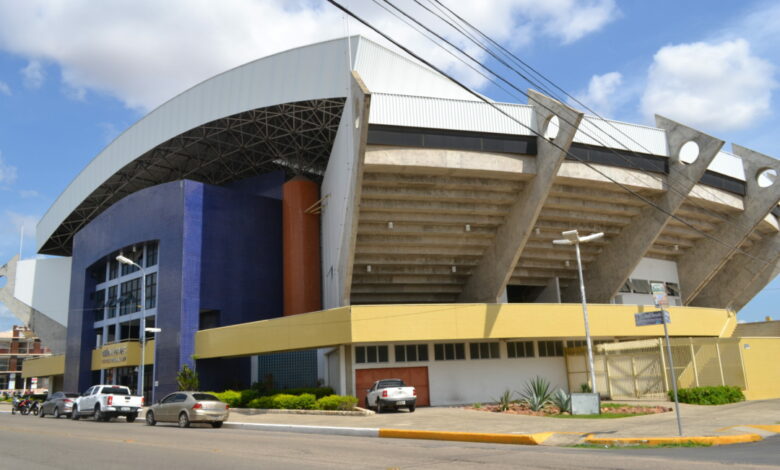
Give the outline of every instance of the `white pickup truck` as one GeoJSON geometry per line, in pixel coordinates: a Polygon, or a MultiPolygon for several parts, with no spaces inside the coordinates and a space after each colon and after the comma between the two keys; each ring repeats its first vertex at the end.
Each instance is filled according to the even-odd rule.
{"type": "Polygon", "coordinates": [[[406,407],[411,412],[415,412],[416,402],[416,389],[412,386],[408,386],[400,379],[383,379],[375,382],[367,391],[365,402],[367,408],[374,408],[377,413],[381,413],[383,408],[391,407],[396,410],[402,407],[406,407]]]}
{"type": "Polygon", "coordinates": [[[91,416],[97,421],[107,421],[114,417],[123,416],[131,423],[135,420],[144,404],[144,398],[140,396],[132,396],[129,387],[117,385],[94,385],[75,400],[71,415],[72,419],[77,420],[86,416],[91,416]]]}

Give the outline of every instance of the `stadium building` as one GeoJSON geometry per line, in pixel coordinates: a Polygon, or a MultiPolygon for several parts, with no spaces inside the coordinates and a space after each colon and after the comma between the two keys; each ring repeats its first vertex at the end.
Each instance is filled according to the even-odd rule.
{"type": "Polygon", "coordinates": [[[145,359],[145,393],[158,397],[176,388],[175,375],[185,363],[198,369],[204,389],[224,389],[266,380],[278,387],[324,384],[360,397],[373,379],[403,377],[418,387],[420,406],[487,401],[539,374],[568,389],[564,347],[583,345],[584,331],[574,247],[551,243],[565,231],[604,232],[603,238],[581,246],[592,336],[598,342],[659,337],[662,326],[635,326],[634,313],[654,309],[649,282],[663,282],[672,304],[670,334],[679,337],[727,337],[735,330],[737,312],[778,273],[779,161],[736,145],[727,153],[721,140],[659,116],[654,127],[597,119],[534,91],[529,104],[487,103],[423,64],[359,36],[318,43],[262,58],[216,76],[176,96],[135,123],[93,159],[58,198],[37,226],[37,250],[48,259],[12,260],[0,271],[8,280],[0,298],[59,355],[43,360],[27,373],[60,377],[67,391],[82,391],[97,381],[137,385],[138,365],[145,359]],[[157,327],[141,345],[144,327],[157,327]],[[119,254],[136,264],[118,263],[119,254]]]}

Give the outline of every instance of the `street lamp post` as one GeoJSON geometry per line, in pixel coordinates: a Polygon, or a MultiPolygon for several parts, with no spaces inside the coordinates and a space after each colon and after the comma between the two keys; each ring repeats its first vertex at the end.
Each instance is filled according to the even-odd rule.
{"type": "Polygon", "coordinates": [[[563,239],[553,240],[553,244],[560,245],[574,245],[576,252],[580,290],[584,320],[586,339],[588,362],[593,393],[598,393],[596,380],[592,347],[592,342],[590,334],[588,313],[582,267],[580,249],[579,244],[586,243],[603,237],[603,232],[596,233],[580,237],[577,230],[571,230],[562,232],[563,239]]]}
{"type": "MultiPolygon", "coordinates": [[[[144,330],[144,339],[142,344],[141,355],[141,365],[145,364],[145,357],[146,337],[146,333],[152,333],[156,334],[161,332],[161,328],[153,327],[145,327],[144,330]]],[[[152,392],[151,401],[154,402],[155,394],[155,376],[153,371],[152,377],[153,384],[152,387],[152,392]]],[[[153,359],[153,370],[154,372],[154,365],[156,358],[155,356],[153,359]]]]}
{"type": "Polygon", "coordinates": [[[130,265],[138,267],[142,274],[141,283],[141,308],[140,331],[141,336],[140,340],[142,348],[141,351],[141,364],[139,365],[138,380],[137,379],[138,387],[137,394],[143,396],[144,396],[144,363],[145,357],[144,357],[146,337],[145,314],[146,310],[145,293],[146,287],[145,283],[146,276],[145,269],[140,265],[128,258],[120,254],[116,258],[117,261],[126,265],[130,265]]]}

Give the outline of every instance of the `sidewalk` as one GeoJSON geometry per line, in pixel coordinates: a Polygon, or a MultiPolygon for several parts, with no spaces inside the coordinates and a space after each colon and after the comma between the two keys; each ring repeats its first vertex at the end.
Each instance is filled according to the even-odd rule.
{"type": "MultiPolygon", "coordinates": [[[[607,438],[639,438],[678,437],[676,421],[674,412],[626,418],[607,419],[555,418],[503,414],[449,407],[423,407],[410,414],[406,410],[360,416],[346,416],[270,413],[260,410],[232,409],[229,423],[244,423],[248,425],[269,425],[268,429],[284,430],[282,426],[288,427],[290,431],[308,432],[294,427],[317,427],[342,429],[355,435],[355,428],[376,430],[433,431],[457,433],[484,433],[488,434],[537,435],[554,432],[554,439],[543,438],[545,444],[563,445],[582,441],[591,434],[592,439],[607,438]]],[[[751,434],[764,437],[780,431],[780,399],[714,406],[681,405],[682,424],[685,437],[733,436],[751,434]],[[745,427],[751,425],[765,425],[764,429],[745,427]]],[[[665,401],[664,406],[674,406],[665,401]]]]}

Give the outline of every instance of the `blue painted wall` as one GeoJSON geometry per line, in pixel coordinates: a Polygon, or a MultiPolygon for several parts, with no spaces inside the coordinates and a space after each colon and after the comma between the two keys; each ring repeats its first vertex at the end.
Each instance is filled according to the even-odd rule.
{"type": "MultiPolygon", "coordinates": [[[[272,196],[280,190],[284,175],[273,175],[254,178],[231,189],[213,186],[187,180],[168,183],[137,192],[116,203],[74,236],[66,362],[65,389],[83,391],[96,379],[91,372],[91,352],[95,347],[92,312],[85,313],[90,292],[94,291],[94,282],[87,274],[88,267],[126,246],[151,240],[159,240],[157,326],[163,330],[157,337],[157,398],[176,389],[175,375],[184,363],[194,366],[194,336],[199,326],[199,315],[202,310],[220,310],[220,325],[226,325],[280,316],[282,311],[281,202],[272,196]],[[255,194],[266,194],[273,197],[261,197],[255,194]]],[[[248,384],[250,379],[249,358],[214,360],[204,364],[201,376],[203,383],[211,388],[220,388],[220,384],[248,384]]]]}

